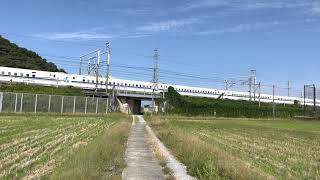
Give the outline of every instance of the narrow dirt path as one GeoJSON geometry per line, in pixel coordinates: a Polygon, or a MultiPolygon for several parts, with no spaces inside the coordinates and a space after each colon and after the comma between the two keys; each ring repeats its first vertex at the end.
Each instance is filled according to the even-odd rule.
{"type": "Polygon", "coordinates": [[[140,118],[134,118],[128,141],[128,146],[126,152],[126,158],[127,166],[124,170],[122,174],[122,179],[127,180],[160,180],[165,179],[162,169],[153,153],[152,154],[151,148],[147,141],[147,138],[145,134],[145,129],[146,123],[140,118]]]}

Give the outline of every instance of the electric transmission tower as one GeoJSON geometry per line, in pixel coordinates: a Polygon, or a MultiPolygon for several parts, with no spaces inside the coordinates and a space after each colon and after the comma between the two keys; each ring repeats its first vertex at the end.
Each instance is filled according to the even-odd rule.
{"type": "Polygon", "coordinates": [[[155,112],[155,92],[158,88],[158,60],[159,58],[158,49],[156,49],[154,50],[153,63],[153,81],[152,79],[153,85],[152,102],[152,112],[155,112]]]}

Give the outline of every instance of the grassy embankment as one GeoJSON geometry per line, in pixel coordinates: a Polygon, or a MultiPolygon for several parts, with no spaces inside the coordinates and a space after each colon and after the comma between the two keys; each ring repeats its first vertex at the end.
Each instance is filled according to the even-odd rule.
{"type": "Polygon", "coordinates": [[[320,179],[320,121],[274,120],[234,119],[230,118],[196,117],[168,116],[148,116],[146,119],[156,132],[158,136],[162,141],[173,153],[178,159],[188,167],[188,172],[199,179],[304,179],[320,179]]]}
{"type": "Polygon", "coordinates": [[[66,115],[60,116],[41,114],[22,114],[18,115],[8,114],[2,114],[0,117],[0,179],[13,179],[22,178],[26,179],[42,177],[50,179],[90,179],[109,178],[120,179],[122,170],[125,164],[123,157],[127,140],[131,117],[120,114],[110,114],[106,116],[98,115],[66,115]]]}
{"type": "Polygon", "coordinates": [[[73,96],[83,96],[81,89],[70,87],[60,87],[44,86],[36,85],[16,84],[0,84],[0,92],[10,92],[23,93],[42,94],[60,95],[73,96]]]}

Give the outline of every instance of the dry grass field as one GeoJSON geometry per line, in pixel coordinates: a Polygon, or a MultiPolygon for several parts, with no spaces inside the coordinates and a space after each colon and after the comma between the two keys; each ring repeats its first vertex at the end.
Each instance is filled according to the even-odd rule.
{"type": "Polygon", "coordinates": [[[181,161],[188,167],[188,172],[199,179],[320,179],[320,121],[274,120],[235,119],[225,118],[211,118],[171,116],[150,116],[146,118],[159,137],[173,153],[181,161]]]}
{"type": "Polygon", "coordinates": [[[118,114],[88,116],[72,115],[35,115],[31,114],[13,115],[0,115],[0,179],[32,179],[42,177],[50,179],[67,179],[81,177],[88,179],[94,179],[100,177],[120,177],[121,172],[124,165],[123,158],[123,152],[124,152],[131,120],[129,116],[118,114]]]}

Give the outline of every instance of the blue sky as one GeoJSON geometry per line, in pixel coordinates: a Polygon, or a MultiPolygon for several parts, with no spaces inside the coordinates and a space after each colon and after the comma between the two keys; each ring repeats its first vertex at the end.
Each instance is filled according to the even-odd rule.
{"type": "MultiPolygon", "coordinates": [[[[235,78],[239,79],[249,74],[251,69],[256,69],[258,80],[265,84],[275,84],[280,87],[284,87],[289,79],[296,89],[301,89],[303,84],[315,83],[319,86],[320,48],[320,2],[312,0],[191,0],[167,1],[141,0],[137,1],[123,0],[70,0],[66,1],[58,0],[30,0],[26,1],[8,0],[1,0],[0,5],[0,34],[21,46],[31,49],[48,59],[56,63],[70,72],[76,72],[78,68],[78,57],[99,47],[103,49],[105,41],[110,41],[112,45],[112,63],[133,66],[152,67],[152,56],[154,48],[158,48],[160,54],[160,81],[191,85],[199,82],[201,86],[214,87],[223,87],[223,79],[235,78]],[[166,74],[162,71],[172,71],[186,75],[185,77],[166,74]],[[188,75],[203,77],[201,79],[191,79],[188,75]]],[[[150,81],[152,73],[114,67],[112,71],[115,76],[133,79],[150,81]]]]}

